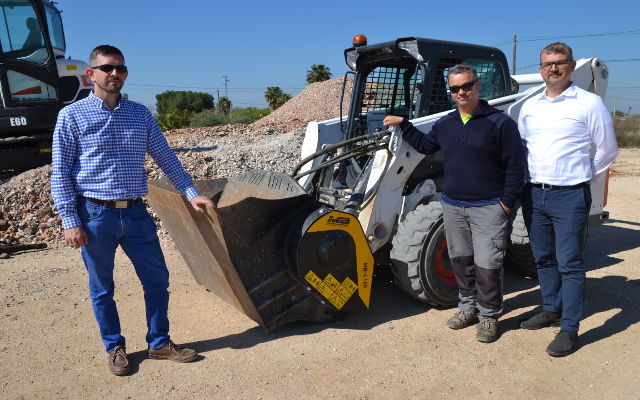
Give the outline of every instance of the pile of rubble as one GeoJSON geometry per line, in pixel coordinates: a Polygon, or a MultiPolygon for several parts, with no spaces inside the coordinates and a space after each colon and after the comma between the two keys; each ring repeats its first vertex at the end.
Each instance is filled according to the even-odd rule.
{"type": "Polygon", "coordinates": [[[348,112],[353,82],[350,78],[345,83],[343,78],[335,78],[325,81],[311,84],[304,89],[287,102],[270,114],[251,124],[255,127],[273,126],[280,127],[284,124],[296,124],[300,127],[304,126],[311,121],[320,121],[338,117],[340,116],[340,102],[342,94],[343,83],[346,85],[342,107],[342,112],[345,116],[348,112]]]}

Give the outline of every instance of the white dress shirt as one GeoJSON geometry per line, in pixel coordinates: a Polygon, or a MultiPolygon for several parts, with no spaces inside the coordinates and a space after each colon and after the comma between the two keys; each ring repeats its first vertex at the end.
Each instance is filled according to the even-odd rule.
{"type": "Polygon", "coordinates": [[[520,133],[528,152],[528,166],[531,182],[567,186],[589,181],[596,175],[604,173],[614,161],[618,151],[612,120],[602,100],[599,96],[584,90],[572,83],[563,93],[553,99],[546,96],[546,90],[525,102],[522,107],[518,121],[520,133]]]}

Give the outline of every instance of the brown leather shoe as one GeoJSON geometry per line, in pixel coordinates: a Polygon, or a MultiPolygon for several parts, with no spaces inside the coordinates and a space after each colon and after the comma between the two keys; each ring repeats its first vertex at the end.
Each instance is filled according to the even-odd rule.
{"type": "Polygon", "coordinates": [[[117,348],[108,354],[108,367],[111,373],[115,375],[120,376],[128,374],[130,370],[130,364],[126,352],[126,348],[123,346],[118,346],[117,348]]]}
{"type": "Polygon", "coordinates": [[[178,362],[190,362],[195,360],[199,355],[195,350],[186,348],[175,344],[170,340],[166,345],[158,349],[148,349],[148,357],[155,359],[166,359],[178,362]]]}

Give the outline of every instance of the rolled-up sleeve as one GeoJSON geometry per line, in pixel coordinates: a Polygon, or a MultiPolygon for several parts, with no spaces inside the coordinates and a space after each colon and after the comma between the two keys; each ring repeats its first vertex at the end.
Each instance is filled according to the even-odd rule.
{"type": "Polygon", "coordinates": [[[195,197],[200,195],[193,185],[191,176],[186,172],[175,154],[168,145],[167,141],[158,125],[149,112],[147,114],[148,138],[148,152],[157,163],[176,189],[182,193],[184,197],[190,201],[195,197]]]}

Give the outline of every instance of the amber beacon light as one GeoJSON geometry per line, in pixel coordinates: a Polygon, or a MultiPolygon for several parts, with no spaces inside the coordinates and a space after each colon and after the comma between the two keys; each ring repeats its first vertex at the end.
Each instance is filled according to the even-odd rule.
{"type": "Polygon", "coordinates": [[[357,47],[366,46],[367,44],[367,39],[365,35],[361,34],[356,34],[358,35],[355,35],[352,41],[353,47],[357,47]]]}

